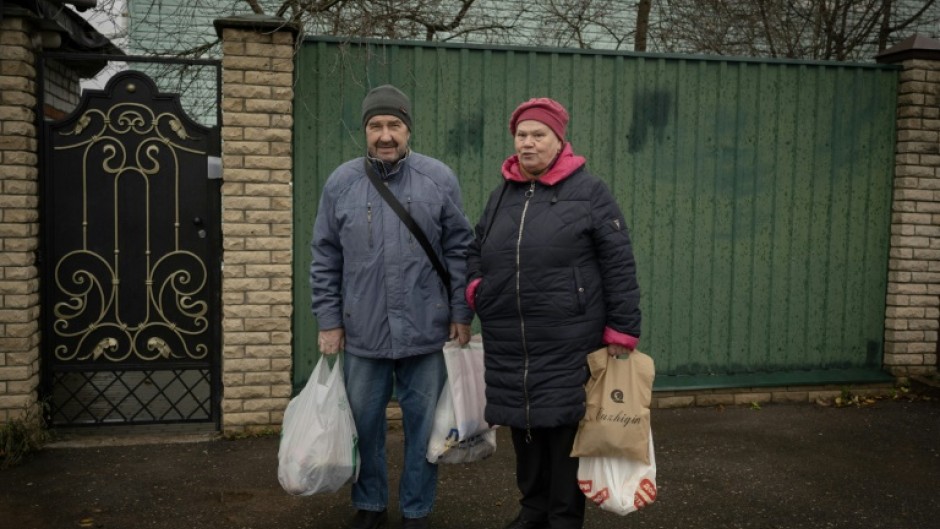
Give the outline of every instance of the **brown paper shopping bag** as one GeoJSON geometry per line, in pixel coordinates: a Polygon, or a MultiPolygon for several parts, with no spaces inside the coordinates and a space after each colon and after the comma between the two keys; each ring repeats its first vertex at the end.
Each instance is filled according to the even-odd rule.
{"type": "Polygon", "coordinates": [[[588,359],[591,377],[585,386],[587,397],[586,414],[580,423],[571,454],[572,457],[621,457],[649,463],[650,407],[655,370],[652,358],[637,350],[622,358],[610,357],[606,347],[589,354],[588,359]]]}

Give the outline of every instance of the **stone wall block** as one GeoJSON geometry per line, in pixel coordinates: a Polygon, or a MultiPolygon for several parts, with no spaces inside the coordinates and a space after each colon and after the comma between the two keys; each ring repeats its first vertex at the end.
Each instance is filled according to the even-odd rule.
{"type": "Polygon", "coordinates": [[[283,156],[246,156],[244,162],[244,167],[251,169],[290,169],[292,166],[292,161],[290,158],[283,156]]]}
{"type": "Polygon", "coordinates": [[[260,83],[254,84],[230,84],[224,85],[223,91],[223,98],[228,99],[228,97],[247,100],[254,99],[269,99],[271,96],[271,88],[260,83]]]}
{"type": "Polygon", "coordinates": [[[292,186],[287,184],[275,183],[269,183],[257,184],[252,183],[248,184],[245,184],[245,193],[254,196],[281,197],[292,197],[292,186]]]}
{"type": "Polygon", "coordinates": [[[293,77],[292,73],[253,72],[245,72],[245,83],[267,86],[270,91],[272,87],[291,87],[293,84],[293,77]]]}
{"type": "Polygon", "coordinates": [[[267,99],[246,99],[245,105],[246,111],[254,113],[287,114],[292,112],[292,102],[290,101],[267,99]]]}
{"type": "MultiPolygon", "coordinates": [[[[230,113],[225,113],[223,107],[223,118],[225,126],[253,127],[264,128],[271,126],[282,126],[273,122],[274,119],[280,119],[276,116],[272,116],[265,113],[234,112],[230,113]]],[[[226,99],[223,97],[223,106],[224,108],[226,99]]]]}

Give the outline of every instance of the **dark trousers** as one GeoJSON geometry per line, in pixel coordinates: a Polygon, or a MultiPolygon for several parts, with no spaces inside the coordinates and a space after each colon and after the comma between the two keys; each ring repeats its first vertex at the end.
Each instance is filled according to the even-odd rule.
{"type": "Polygon", "coordinates": [[[531,429],[529,437],[525,429],[512,428],[511,432],[516,458],[516,475],[518,488],[522,494],[521,505],[521,514],[527,519],[540,522],[547,521],[551,529],[582,529],[585,509],[585,498],[577,483],[578,458],[569,457],[577,430],[577,424],[552,428],[531,429]]]}

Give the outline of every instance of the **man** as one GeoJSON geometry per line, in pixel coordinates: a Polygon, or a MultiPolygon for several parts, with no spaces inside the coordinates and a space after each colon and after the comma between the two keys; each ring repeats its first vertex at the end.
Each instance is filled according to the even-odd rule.
{"type": "Polygon", "coordinates": [[[348,397],[358,431],[361,462],[359,477],[352,489],[352,504],[357,511],[350,524],[350,529],[375,529],[387,523],[386,409],[394,387],[403,415],[405,456],[398,494],[404,529],[426,529],[436,493],[437,467],[425,459],[437,400],[447,374],[441,350],[447,339],[468,343],[472,314],[464,298],[466,249],[472,239],[471,228],[463,212],[457,178],[448,165],[410,150],[409,143],[413,125],[410,99],[394,86],[384,85],[371,90],[362,102],[362,122],[366,133],[367,157],[348,161],[331,173],[321,196],[312,243],[313,262],[311,266],[312,308],[319,322],[319,352],[330,355],[345,351],[343,366],[348,397]],[[423,231],[449,276],[450,293],[416,238],[377,191],[366,173],[373,170],[423,231]]]}

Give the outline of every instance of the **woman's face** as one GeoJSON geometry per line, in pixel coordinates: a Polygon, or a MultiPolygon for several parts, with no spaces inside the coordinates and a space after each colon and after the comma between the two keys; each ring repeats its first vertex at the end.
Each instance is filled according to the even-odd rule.
{"type": "Polygon", "coordinates": [[[562,143],[551,129],[543,123],[535,120],[527,120],[518,122],[514,139],[515,149],[521,166],[529,174],[537,176],[544,172],[562,149],[562,143]]]}

